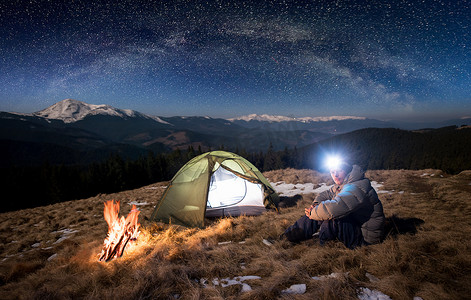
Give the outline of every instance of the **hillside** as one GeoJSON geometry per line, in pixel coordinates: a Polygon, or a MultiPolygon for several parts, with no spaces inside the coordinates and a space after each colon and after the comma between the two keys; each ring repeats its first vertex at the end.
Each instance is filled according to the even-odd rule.
{"type": "Polygon", "coordinates": [[[471,213],[471,171],[450,175],[437,170],[373,170],[366,173],[374,182],[388,219],[388,235],[382,244],[350,250],[335,242],[322,247],[313,241],[292,245],[284,241],[276,241],[271,245],[263,242],[267,237],[274,238],[299,217],[315,196],[303,183],[331,184],[328,175],[306,170],[285,169],[263,173],[269,180],[281,186],[281,181],[298,185],[289,194],[302,194],[303,198],[293,207],[280,209],[280,214],[269,212],[257,217],[226,218],[210,222],[205,229],[188,229],[146,222],[168,182],[162,182],[114,194],[102,194],[91,198],[1,214],[0,235],[0,299],[61,299],[68,298],[107,299],[320,299],[373,299],[367,295],[386,295],[394,299],[466,299],[470,294],[471,252],[471,224],[469,220],[471,213]],[[112,199],[121,201],[122,215],[129,213],[131,203],[136,203],[140,210],[141,234],[136,242],[128,246],[123,257],[107,263],[97,261],[108,228],[103,216],[103,202],[112,199]]]}
{"type": "Polygon", "coordinates": [[[471,168],[471,143],[471,128],[467,126],[459,127],[452,126],[436,129],[427,129],[411,131],[392,128],[367,128],[332,137],[306,147],[298,151],[299,159],[298,165],[320,170],[323,162],[316,159],[324,160],[325,153],[338,152],[345,154],[351,162],[358,164],[367,169],[420,169],[429,168],[440,169],[446,172],[455,174],[471,168]]]}

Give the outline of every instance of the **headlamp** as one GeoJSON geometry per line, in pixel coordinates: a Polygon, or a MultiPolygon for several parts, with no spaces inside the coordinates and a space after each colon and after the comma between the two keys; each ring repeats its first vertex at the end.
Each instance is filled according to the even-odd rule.
{"type": "Polygon", "coordinates": [[[342,163],[342,159],[339,156],[335,155],[331,155],[326,158],[326,167],[330,170],[334,170],[339,169],[342,163]]]}

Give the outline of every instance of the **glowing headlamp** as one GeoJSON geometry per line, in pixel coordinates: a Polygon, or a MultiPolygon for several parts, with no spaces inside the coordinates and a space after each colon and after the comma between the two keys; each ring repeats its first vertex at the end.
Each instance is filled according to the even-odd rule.
{"type": "Polygon", "coordinates": [[[343,161],[342,160],[339,156],[335,155],[330,155],[332,156],[328,156],[326,160],[326,167],[330,170],[338,170],[341,165],[343,161]]]}

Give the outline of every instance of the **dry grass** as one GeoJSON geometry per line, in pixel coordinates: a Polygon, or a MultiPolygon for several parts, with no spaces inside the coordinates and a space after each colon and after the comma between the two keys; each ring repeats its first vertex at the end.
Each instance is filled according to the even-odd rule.
{"type": "MultiPolygon", "coordinates": [[[[415,295],[427,299],[463,299],[471,296],[471,241],[471,171],[451,177],[436,170],[409,171],[394,170],[390,171],[370,171],[366,174],[373,180],[384,184],[383,189],[393,192],[379,194],[390,222],[390,233],[382,244],[350,250],[335,242],[321,247],[312,240],[295,245],[279,240],[270,247],[261,241],[268,237],[275,238],[302,214],[303,207],[308,206],[316,195],[305,195],[296,207],[281,209],[281,213],[270,212],[258,217],[226,218],[214,221],[204,229],[193,229],[150,223],[143,218],[150,215],[166,184],[160,183],[130,191],[57,204],[50,206],[1,214],[0,235],[0,299],[274,299],[357,299],[358,288],[365,287],[381,291],[394,299],[412,299],[415,295]],[[132,201],[148,204],[139,206],[142,229],[138,241],[128,246],[123,257],[105,264],[97,261],[108,226],[103,217],[103,202],[110,199],[121,200],[123,214],[127,214],[132,206],[125,204],[132,201]],[[213,283],[214,279],[232,278],[254,274],[262,278],[244,280],[253,290],[243,293],[241,283],[225,287],[213,283]],[[281,292],[294,284],[306,284],[306,293],[297,295],[289,295],[281,292]],[[423,221],[414,235],[404,224],[408,221],[423,221]],[[323,280],[316,280],[311,277],[328,275],[339,272],[337,277],[327,277],[323,280]],[[378,279],[371,282],[370,274],[378,279]]],[[[328,175],[305,170],[288,169],[264,173],[271,182],[282,181],[291,183],[328,182],[328,175]]]]}

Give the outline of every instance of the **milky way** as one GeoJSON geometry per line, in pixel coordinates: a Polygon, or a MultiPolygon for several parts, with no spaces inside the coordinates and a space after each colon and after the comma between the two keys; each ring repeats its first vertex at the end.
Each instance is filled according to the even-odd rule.
{"type": "Polygon", "coordinates": [[[411,119],[461,117],[471,115],[471,49],[470,38],[471,8],[467,1],[258,1],[190,1],[115,1],[90,3],[86,1],[1,1],[0,6],[0,52],[0,110],[26,112],[39,110],[68,97],[94,104],[108,104],[121,108],[128,108],[155,115],[206,115],[214,117],[232,117],[251,113],[296,116],[351,115],[384,118],[407,118],[411,119]]]}

